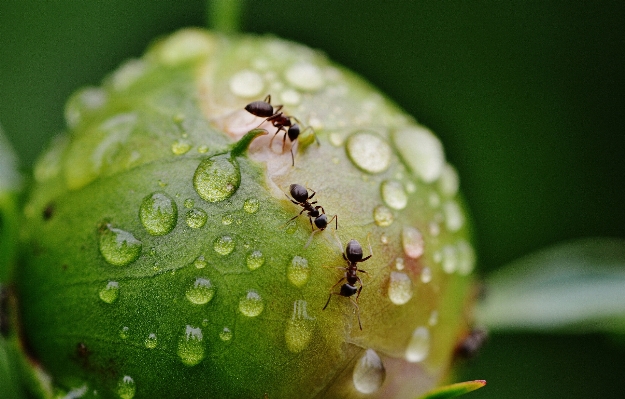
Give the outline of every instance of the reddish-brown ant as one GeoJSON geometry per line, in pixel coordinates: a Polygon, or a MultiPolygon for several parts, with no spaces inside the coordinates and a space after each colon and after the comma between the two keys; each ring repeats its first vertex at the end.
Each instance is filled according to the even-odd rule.
{"type": "Polygon", "coordinates": [[[369,243],[370,255],[363,258],[363,251],[359,242],[355,239],[351,239],[346,246],[343,257],[348,263],[347,267],[338,267],[338,269],[345,270],[344,276],[336,283],[331,287],[329,296],[323,310],[326,309],[331,299],[332,295],[337,295],[350,298],[350,300],[355,307],[360,329],[362,331],[362,325],[360,320],[359,309],[357,302],[363,287],[362,281],[357,274],[358,272],[367,273],[364,269],[359,269],[358,264],[372,258],[372,250],[369,243]],[[332,289],[344,281],[346,281],[341,287],[339,292],[332,292],[332,289]],[[360,283],[360,287],[356,288],[356,283],[360,283]],[[354,300],[353,295],[357,295],[354,300]]]}
{"type": "Polygon", "coordinates": [[[331,221],[335,219],[335,229],[338,229],[338,218],[335,214],[329,221],[322,206],[312,206],[318,202],[316,201],[309,202],[314,196],[317,193],[311,189],[312,193],[309,196],[308,189],[301,185],[297,184],[291,184],[289,187],[289,191],[292,198],[287,197],[295,204],[300,206],[303,208],[300,213],[289,220],[288,223],[300,216],[302,213],[306,212],[310,222],[312,230],[315,231],[315,225],[320,231],[324,230],[331,221]]]}
{"type": "MultiPolygon", "coordinates": [[[[245,108],[245,110],[254,115],[266,119],[261,124],[265,122],[270,122],[277,130],[272,138],[270,142],[270,147],[279,132],[284,131],[282,151],[284,152],[285,145],[287,136],[292,144],[295,142],[303,131],[301,131],[299,125],[298,126],[299,120],[293,116],[289,116],[282,112],[283,105],[271,106],[271,96],[269,93],[263,101],[255,101],[248,104],[245,108]],[[297,121],[294,124],[292,120],[297,121]]],[[[310,126],[304,129],[304,131],[311,130],[318,145],[319,141],[310,126]]],[[[294,167],[294,161],[293,146],[291,146],[292,164],[294,167]]]]}

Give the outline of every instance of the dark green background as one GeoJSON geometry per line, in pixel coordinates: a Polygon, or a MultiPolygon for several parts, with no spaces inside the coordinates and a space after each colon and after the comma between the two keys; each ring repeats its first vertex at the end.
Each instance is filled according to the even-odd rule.
{"type": "MultiPolygon", "coordinates": [[[[457,166],[476,225],[481,272],[488,272],[524,254],[566,239],[593,236],[625,237],[625,118],[625,3],[602,1],[579,5],[564,1],[487,2],[483,1],[323,1],[297,0],[287,1],[248,1],[243,23],[244,31],[275,34],[323,50],[332,58],[364,76],[442,138],[450,161],[457,166]]],[[[204,26],[204,1],[78,1],[4,0],[0,2],[0,121],[27,168],[51,136],[63,129],[63,105],[69,94],[82,85],[95,85],[126,58],[139,56],[155,37],[187,25],[204,26]]],[[[625,366],[625,349],[603,336],[495,335],[479,359],[472,362],[462,378],[487,378],[488,387],[470,395],[476,398],[622,398],[625,393],[625,379],[619,369],[625,366]]]]}

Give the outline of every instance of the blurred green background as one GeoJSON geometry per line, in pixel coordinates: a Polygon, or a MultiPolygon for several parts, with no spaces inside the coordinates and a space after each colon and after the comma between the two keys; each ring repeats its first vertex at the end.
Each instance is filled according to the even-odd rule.
{"type": "MultiPolygon", "coordinates": [[[[270,33],[323,50],[328,56],[365,77],[442,138],[449,160],[458,168],[463,189],[475,220],[481,270],[485,274],[529,252],[568,239],[592,236],[625,237],[625,2],[603,1],[585,4],[560,1],[491,2],[483,1],[353,1],[247,1],[242,27],[247,32],[270,33]]],[[[200,0],[156,1],[1,0],[0,5],[0,122],[22,159],[22,167],[27,170],[50,137],[63,130],[63,106],[69,95],[81,85],[95,85],[126,58],[140,56],[154,38],[185,26],[205,26],[205,2],[200,0]]],[[[625,394],[625,346],[606,336],[495,334],[479,358],[468,363],[459,379],[488,379],[487,387],[470,395],[476,398],[622,398],[625,394]]]]}

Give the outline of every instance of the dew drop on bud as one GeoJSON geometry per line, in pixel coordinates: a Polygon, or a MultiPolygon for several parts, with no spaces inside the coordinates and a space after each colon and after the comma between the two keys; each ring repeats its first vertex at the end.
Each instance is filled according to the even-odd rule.
{"type": "Polygon", "coordinates": [[[239,304],[239,311],[244,315],[250,317],[255,317],[261,314],[264,308],[263,300],[259,293],[253,290],[249,290],[244,297],[240,299],[239,304]]]}
{"type": "Polygon", "coordinates": [[[254,198],[250,198],[246,200],[245,201],[243,207],[243,208],[247,213],[252,214],[257,212],[260,204],[258,199],[254,198]]]}
{"type": "Polygon", "coordinates": [[[381,194],[382,198],[387,205],[393,209],[400,210],[405,208],[408,202],[408,197],[404,189],[402,184],[398,181],[394,180],[385,180],[381,185],[381,194]]]}
{"type": "Polygon", "coordinates": [[[141,241],[137,240],[131,233],[114,227],[108,223],[102,225],[99,230],[99,246],[100,252],[106,261],[110,264],[116,266],[125,266],[135,261],[141,253],[142,245],[141,241]]]}
{"type": "Polygon", "coordinates": [[[265,260],[264,256],[261,251],[257,250],[253,251],[247,255],[246,262],[247,266],[249,270],[255,270],[259,268],[264,264],[265,260]]]}
{"type": "Polygon", "coordinates": [[[178,212],[176,204],[174,200],[166,194],[162,192],[155,192],[145,197],[142,202],[139,214],[141,222],[148,233],[154,236],[160,236],[165,235],[172,231],[176,225],[177,221],[178,212]]]}
{"type": "Polygon", "coordinates": [[[225,256],[229,254],[233,251],[235,247],[235,243],[232,237],[228,236],[223,236],[216,239],[213,246],[215,252],[216,252],[220,255],[225,256]]]}
{"type": "Polygon", "coordinates": [[[198,327],[196,328],[190,325],[187,325],[183,334],[179,340],[177,352],[183,364],[187,366],[194,366],[201,362],[205,358],[205,353],[202,330],[198,327]]]}
{"type": "Polygon", "coordinates": [[[158,343],[157,337],[155,333],[150,333],[146,339],[145,342],[145,347],[149,349],[154,349],[157,345],[157,341],[158,343]]]}
{"type": "Polygon", "coordinates": [[[207,303],[214,297],[215,289],[209,279],[201,278],[197,278],[193,284],[186,291],[186,297],[192,304],[202,305],[207,303]]]}
{"type": "Polygon", "coordinates": [[[390,165],[392,152],[390,146],[384,139],[373,133],[363,132],[359,132],[349,137],[346,147],[347,153],[351,161],[360,169],[366,172],[374,174],[384,172],[390,165]]]}
{"type": "Polygon", "coordinates": [[[373,213],[373,217],[375,222],[377,226],[385,227],[390,226],[394,220],[394,216],[391,210],[385,206],[379,205],[374,208],[373,213]]]}
{"type": "Polygon", "coordinates": [[[388,295],[391,302],[397,305],[402,305],[408,302],[412,298],[413,294],[413,285],[412,281],[408,275],[402,272],[391,272],[388,290],[388,295]]]}
{"type": "Polygon", "coordinates": [[[136,390],[136,385],[133,378],[127,375],[126,375],[118,383],[116,391],[118,396],[122,399],[130,399],[134,398],[136,390]]]}
{"type": "Polygon", "coordinates": [[[310,272],[308,264],[308,260],[302,257],[298,256],[294,256],[292,260],[287,269],[287,276],[290,282],[297,287],[302,287],[308,280],[310,272]]]}
{"type": "Polygon", "coordinates": [[[427,358],[430,348],[430,335],[429,330],[425,327],[422,326],[415,329],[411,337],[406,350],[405,354],[406,360],[413,363],[422,361],[427,358]]]}
{"type": "Polygon", "coordinates": [[[292,353],[299,353],[307,347],[312,337],[314,325],[314,319],[307,315],[307,302],[303,300],[296,300],[293,305],[293,312],[291,317],[287,322],[285,333],[285,339],[287,347],[292,353]]]}
{"type": "Polygon", "coordinates": [[[202,209],[198,208],[194,208],[187,211],[185,219],[186,219],[186,223],[190,228],[198,229],[204,226],[207,220],[207,213],[202,209]]]}
{"type": "Polygon", "coordinates": [[[376,392],[383,384],[386,376],[386,370],[378,354],[372,349],[367,349],[361,358],[359,359],[354,368],[352,377],[354,386],[360,393],[369,394],[376,392]]]}
{"type": "Polygon", "coordinates": [[[224,327],[222,331],[220,332],[219,336],[222,341],[226,342],[231,340],[233,335],[232,331],[227,327],[224,327]]]}
{"type": "Polygon", "coordinates": [[[106,303],[110,304],[116,301],[119,295],[119,283],[114,281],[109,281],[105,287],[100,290],[99,295],[100,299],[106,303]]]}
{"type": "Polygon", "coordinates": [[[404,227],[402,230],[402,244],[404,251],[407,256],[411,258],[416,259],[422,256],[424,251],[424,240],[422,235],[420,231],[413,227],[404,227]]]}
{"type": "Polygon", "coordinates": [[[201,198],[208,202],[219,202],[231,197],[236,191],[240,185],[241,177],[238,162],[227,154],[221,154],[204,159],[198,166],[194,174],[193,180],[193,184],[196,191],[201,198]]]}

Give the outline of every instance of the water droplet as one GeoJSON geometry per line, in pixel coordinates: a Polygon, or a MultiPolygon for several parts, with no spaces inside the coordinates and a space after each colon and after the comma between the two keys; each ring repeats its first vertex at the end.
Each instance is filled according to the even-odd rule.
{"type": "Polygon", "coordinates": [[[125,266],[135,261],[141,253],[142,247],[142,243],[138,240],[129,232],[115,228],[110,224],[106,223],[99,228],[99,248],[100,252],[104,258],[109,264],[117,266],[125,266]]]}
{"type": "Polygon", "coordinates": [[[183,29],[169,36],[164,40],[159,42],[159,46],[155,48],[154,54],[159,61],[167,65],[173,66],[203,57],[207,57],[211,55],[218,46],[216,38],[204,32],[197,29],[183,29]]]}
{"type": "Polygon", "coordinates": [[[199,208],[195,208],[188,210],[185,216],[186,223],[190,228],[198,229],[204,226],[207,220],[207,213],[203,209],[199,208]]]}
{"type": "Polygon", "coordinates": [[[231,330],[227,327],[224,327],[222,331],[220,332],[219,336],[222,341],[230,341],[232,338],[233,334],[231,330]]]}
{"type": "Polygon", "coordinates": [[[342,146],[344,142],[344,140],[343,135],[337,132],[333,132],[329,134],[329,140],[332,145],[336,147],[342,146]]]}
{"type": "Polygon", "coordinates": [[[448,201],[443,205],[443,210],[445,214],[445,223],[448,230],[452,232],[458,231],[462,227],[464,223],[464,217],[462,211],[459,206],[455,201],[448,201]]]}
{"type": "Polygon", "coordinates": [[[412,193],[416,192],[417,188],[415,184],[411,181],[409,181],[405,183],[406,190],[408,193],[412,193]]]}
{"type": "Polygon", "coordinates": [[[245,98],[251,98],[260,95],[264,87],[264,83],[261,75],[256,72],[249,70],[244,70],[235,74],[230,78],[229,85],[231,91],[234,95],[245,98]]]}
{"type": "Polygon", "coordinates": [[[199,256],[194,260],[193,265],[198,269],[202,269],[206,267],[207,266],[207,262],[204,257],[205,256],[199,256]]]}
{"type": "Polygon", "coordinates": [[[258,199],[254,198],[250,198],[246,200],[245,201],[243,207],[244,211],[250,214],[253,214],[257,212],[260,204],[258,199]]]}
{"type": "Polygon", "coordinates": [[[457,244],[458,252],[458,272],[462,275],[467,275],[471,273],[474,269],[476,260],[475,253],[472,246],[467,242],[463,240],[457,244]]]}
{"type": "Polygon", "coordinates": [[[193,179],[194,188],[200,197],[208,202],[219,202],[231,197],[238,188],[240,184],[241,177],[238,162],[234,159],[230,158],[228,154],[223,154],[204,159],[199,165],[196,170],[193,179]]]}
{"type": "Polygon", "coordinates": [[[250,317],[255,317],[261,314],[264,308],[263,301],[259,293],[253,290],[249,290],[246,295],[240,299],[239,304],[239,311],[244,315],[250,317]]]}
{"type": "Polygon", "coordinates": [[[293,310],[292,317],[287,322],[285,333],[285,339],[288,350],[294,353],[299,353],[307,347],[312,337],[314,326],[314,319],[307,315],[307,302],[303,300],[296,300],[293,305],[293,310]]]}
{"type": "Polygon", "coordinates": [[[185,141],[181,140],[178,140],[173,143],[172,142],[171,150],[174,155],[182,155],[188,152],[191,148],[191,144],[185,141]]]}
{"type": "Polygon", "coordinates": [[[287,89],[281,93],[281,102],[287,105],[297,105],[301,102],[301,97],[300,93],[295,90],[289,89],[287,89]]]}
{"type": "Polygon", "coordinates": [[[149,349],[154,349],[157,345],[157,337],[155,333],[150,333],[146,339],[145,342],[145,347],[149,349]]]}
{"type": "Polygon", "coordinates": [[[432,311],[429,318],[428,323],[430,326],[434,326],[438,323],[438,319],[439,315],[437,310],[432,310],[432,311]]]}
{"type": "Polygon", "coordinates": [[[405,267],[405,263],[404,258],[396,258],[395,265],[396,269],[399,270],[403,270],[405,267]]]}
{"type": "Polygon", "coordinates": [[[426,327],[422,326],[415,329],[413,333],[406,349],[405,355],[408,362],[420,362],[427,358],[429,353],[430,345],[430,335],[429,331],[426,327]]]}
{"type": "Polygon", "coordinates": [[[302,257],[298,256],[294,256],[292,260],[287,269],[287,276],[290,282],[297,287],[302,287],[308,280],[310,271],[308,265],[308,260],[302,257]]]}
{"type": "Polygon", "coordinates": [[[431,208],[435,209],[439,207],[441,202],[440,197],[437,193],[433,192],[429,194],[428,199],[428,203],[431,208]]]}
{"type": "Polygon", "coordinates": [[[223,236],[216,239],[213,246],[214,250],[219,254],[223,256],[230,254],[235,248],[235,243],[232,237],[228,236],[223,236]]]}
{"type": "Polygon", "coordinates": [[[386,370],[378,354],[372,349],[367,349],[363,355],[356,364],[353,371],[353,383],[356,390],[364,394],[370,394],[375,392],[383,385],[386,375],[386,370]]]}
{"type": "Polygon", "coordinates": [[[459,189],[459,178],[457,172],[455,168],[449,164],[445,164],[443,168],[442,172],[438,181],[438,185],[441,192],[448,197],[452,197],[456,195],[459,189]]]}
{"type": "Polygon", "coordinates": [[[142,77],[145,73],[147,69],[147,65],[146,61],[138,59],[131,59],[125,62],[112,74],[111,81],[113,88],[117,91],[121,91],[126,89],[142,77]]]}
{"type": "Polygon", "coordinates": [[[373,217],[376,225],[384,227],[389,226],[394,222],[394,216],[391,210],[385,206],[379,205],[374,208],[373,213],[373,217]]]}
{"type": "Polygon", "coordinates": [[[187,325],[184,333],[180,338],[177,352],[184,365],[189,366],[195,366],[203,360],[205,356],[205,350],[203,342],[203,334],[201,328],[196,328],[190,325],[187,325]]]}
{"type": "Polygon", "coordinates": [[[186,291],[186,297],[190,302],[198,305],[202,305],[207,303],[214,297],[215,289],[209,279],[201,278],[197,278],[193,284],[186,291]]]}
{"type": "Polygon", "coordinates": [[[428,130],[423,127],[411,127],[411,128],[400,130],[395,132],[394,137],[395,146],[398,150],[404,161],[412,170],[416,174],[425,182],[430,183],[438,179],[445,163],[445,158],[441,141],[428,130]]]}
{"type": "Polygon", "coordinates": [[[402,305],[408,302],[412,298],[413,294],[413,286],[412,281],[408,275],[402,272],[391,272],[388,290],[388,294],[389,298],[394,304],[398,305],[402,305]]]}
{"type": "Polygon", "coordinates": [[[201,154],[207,153],[209,149],[209,147],[205,145],[202,145],[198,147],[197,151],[201,154]]]}
{"type": "Polygon", "coordinates": [[[127,375],[120,380],[117,386],[116,392],[118,396],[122,399],[132,399],[135,395],[136,389],[136,385],[133,378],[127,375]]]}
{"type": "Polygon", "coordinates": [[[404,190],[403,186],[399,181],[393,180],[385,180],[381,185],[381,194],[382,198],[387,205],[392,208],[398,210],[404,209],[408,202],[408,196],[404,190]]]}
{"type": "Polygon", "coordinates": [[[372,133],[361,132],[351,135],[348,140],[346,148],[348,156],[355,165],[362,170],[369,173],[380,173],[389,168],[392,152],[390,147],[386,141],[380,137],[372,133]]]}
{"type": "Polygon", "coordinates": [[[429,283],[432,279],[432,270],[428,267],[424,267],[421,272],[421,279],[422,283],[426,284],[429,283]]]}
{"type": "Polygon", "coordinates": [[[129,336],[129,327],[125,326],[124,326],[120,328],[119,334],[120,338],[124,339],[124,340],[128,338],[129,336]]]}
{"type": "Polygon", "coordinates": [[[450,245],[446,245],[442,250],[442,267],[444,272],[450,274],[455,272],[457,268],[458,258],[456,248],[450,245]]]}
{"type": "Polygon", "coordinates": [[[417,228],[405,226],[402,230],[402,243],[404,251],[407,256],[411,258],[416,259],[422,256],[424,252],[424,241],[423,237],[421,233],[417,228]]]}
{"type": "Polygon", "coordinates": [[[105,302],[110,304],[116,301],[119,295],[119,283],[114,281],[109,281],[105,287],[100,290],[99,295],[100,299],[105,302]]]}
{"type": "Polygon", "coordinates": [[[387,245],[389,241],[387,235],[383,233],[382,235],[381,233],[380,239],[381,243],[387,245]]]}
{"type": "Polygon", "coordinates": [[[261,251],[257,250],[253,251],[247,255],[246,262],[247,266],[249,270],[255,270],[259,268],[264,264],[265,260],[264,256],[261,251]]]}
{"type": "Polygon", "coordinates": [[[178,212],[176,204],[174,200],[166,194],[161,192],[155,192],[145,197],[142,202],[139,214],[142,224],[148,233],[155,236],[159,236],[167,234],[172,231],[176,225],[177,221],[178,212]]]}
{"type": "Polygon", "coordinates": [[[230,214],[227,214],[222,217],[222,224],[225,225],[231,225],[234,221],[234,216],[230,214]]]}
{"type": "Polygon", "coordinates": [[[315,91],[320,89],[324,84],[324,79],[321,70],[315,65],[308,63],[299,63],[290,67],[285,74],[286,79],[292,86],[305,91],[315,91]]]}
{"type": "Polygon", "coordinates": [[[189,198],[184,200],[184,207],[188,209],[189,209],[193,208],[195,203],[193,199],[189,198]]]}
{"type": "Polygon", "coordinates": [[[437,222],[433,221],[428,224],[429,232],[432,237],[437,237],[440,233],[440,226],[437,222]]]}
{"type": "Polygon", "coordinates": [[[67,124],[70,129],[74,129],[84,118],[86,114],[97,110],[104,106],[107,101],[107,95],[106,91],[100,88],[88,87],[80,90],[71,96],[65,107],[65,119],[67,124]]]}

